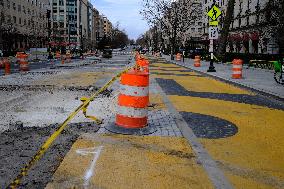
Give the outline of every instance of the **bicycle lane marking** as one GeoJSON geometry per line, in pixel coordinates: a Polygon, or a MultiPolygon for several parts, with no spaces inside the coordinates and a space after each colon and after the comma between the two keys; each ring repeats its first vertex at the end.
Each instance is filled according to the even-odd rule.
{"type": "MultiPolygon", "coordinates": [[[[284,145],[283,137],[281,135],[283,132],[284,113],[280,105],[272,104],[268,107],[237,102],[233,102],[228,99],[224,101],[221,99],[210,99],[210,91],[213,95],[210,85],[206,91],[206,86],[210,84],[204,80],[202,84],[192,87],[187,82],[192,77],[175,77],[171,78],[179,82],[180,85],[190,91],[198,91],[207,92],[208,97],[186,96],[168,95],[171,102],[178,111],[182,113],[195,113],[212,116],[230,121],[238,126],[239,131],[235,136],[227,138],[213,139],[200,138],[198,139],[213,158],[217,161],[218,165],[236,188],[241,188],[245,186],[249,188],[253,188],[258,187],[262,188],[283,187],[284,170],[283,169],[284,165],[281,159],[284,155],[284,150],[280,147],[284,145]]],[[[254,97],[261,102],[257,104],[268,104],[262,103],[258,96],[254,97]]],[[[159,78],[164,78],[164,76],[155,75],[159,78]]],[[[239,87],[237,91],[243,91],[239,87]]],[[[245,95],[247,90],[243,90],[245,95]]],[[[190,120],[186,120],[190,124],[190,120]]]]}
{"type": "Polygon", "coordinates": [[[46,187],[46,189],[65,188],[82,188],[87,185],[85,188],[108,188],[112,189],[121,188],[158,188],[195,188],[212,189],[214,188],[201,165],[198,164],[195,155],[185,139],[181,137],[139,136],[109,135],[91,134],[84,134],[74,143],[71,149],[65,157],[56,171],[51,182],[46,187]],[[96,162],[95,168],[95,172],[86,185],[86,173],[91,168],[90,163],[95,157],[91,154],[84,156],[78,155],[78,150],[83,149],[87,149],[87,151],[93,152],[94,146],[98,147],[103,145],[103,150],[96,162]]]}

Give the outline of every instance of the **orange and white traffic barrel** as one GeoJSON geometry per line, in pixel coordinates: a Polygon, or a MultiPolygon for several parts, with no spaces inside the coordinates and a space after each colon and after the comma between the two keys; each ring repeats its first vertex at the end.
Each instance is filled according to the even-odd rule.
{"type": "Polygon", "coordinates": [[[71,61],[71,55],[70,51],[67,51],[66,56],[66,62],[70,63],[71,61]]]}
{"type": "Polygon", "coordinates": [[[61,64],[64,64],[65,63],[66,55],[62,55],[61,58],[61,64]]]}
{"type": "Polygon", "coordinates": [[[201,67],[201,57],[199,56],[195,56],[194,63],[194,67],[201,67]]]}
{"type": "Polygon", "coordinates": [[[180,53],[177,53],[176,58],[177,61],[181,61],[181,57],[182,58],[180,53]]]}
{"type": "Polygon", "coordinates": [[[137,50],[135,57],[136,62],[138,59],[141,59],[141,56],[139,52],[137,50]]]}
{"type": "Polygon", "coordinates": [[[0,69],[5,67],[4,62],[4,58],[3,61],[0,57],[0,69]]]}
{"type": "Polygon", "coordinates": [[[232,76],[232,78],[235,79],[241,79],[242,77],[243,61],[244,60],[239,59],[235,59],[231,62],[233,63],[232,73],[233,71],[232,76]]]}
{"type": "Polygon", "coordinates": [[[20,71],[29,71],[28,59],[28,55],[23,53],[19,53],[18,55],[17,53],[17,58],[20,65],[20,71]]]}
{"type": "Polygon", "coordinates": [[[147,72],[149,72],[149,61],[143,58],[139,58],[141,59],[137,59],[136,63],[138,67],[139,65],[141,72],[143,70],[147,72]]]}
{"type": "Polygon", "coordinates": [[[4,58],[3,62],[5,67],[5,75],[10,75],[11,73],[11,69],[10,60],[9,62],[8,58],[4,58]]]}
{"type": "Polygon", "coordinates": [[[120,94],[118,98],[118,108],[115,123],[105,127],[110,131],[115,133],[126,134],[146,135],[154,132],[157,130],[152,126],[148,126],[148,115],[149,93],[149,73],[144,71],[131,70],[121,76],[120,87],[120,94]]]}
{"type": "Polygon", "coordinates": [[[55,57],[58,61],[59,60],[61,59],[61,55],[59,51],[57,51],[55,57]]]}

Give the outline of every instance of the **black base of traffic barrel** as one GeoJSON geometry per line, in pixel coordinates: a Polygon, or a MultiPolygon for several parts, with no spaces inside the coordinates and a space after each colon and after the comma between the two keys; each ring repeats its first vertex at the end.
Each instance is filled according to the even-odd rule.
{"type": "Polygon", "coordinates": [[[140,136],[145,135],[149,135],[154,133],[158,130],[157,129],[155,126],[151,125],[149,125],[143,128],[135,129],[132,128],[130,129],[117,126],[115,123],[113,123],[105,127],[105,129],[113,133],[127,135],[136,135],[140,136]]]}

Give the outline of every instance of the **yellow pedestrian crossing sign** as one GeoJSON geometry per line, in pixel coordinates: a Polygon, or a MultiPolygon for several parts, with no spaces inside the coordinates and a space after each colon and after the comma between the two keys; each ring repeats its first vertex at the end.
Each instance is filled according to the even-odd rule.
{"type": "Polygon", "coordinates": [[[215,5],[208,11],[207,15],[214,21],[219,17],[222,13],[219,8],[215,5]]]}

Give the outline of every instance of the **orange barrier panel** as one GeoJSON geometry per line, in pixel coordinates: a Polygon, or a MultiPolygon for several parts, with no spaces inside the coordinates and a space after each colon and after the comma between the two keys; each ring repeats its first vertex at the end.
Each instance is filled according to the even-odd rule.
{"type": "Polygon", "coordinates": [[[195,56],[194,65],[194,67],[201,67],[201,57],[199,56],[195,56]]]}
{"type": "Polygon", "coordinates": [[[182,58],[180,53],[177,53],[176,58],[177,61],[181,61],[181,57],[182,58]]]}
{"type": "Polygon", "coordinates": [[[232,77],[234,79],[241,79],[242,77],[242,76],[243,60],[239,59],[235,59],[232,61],[233,65],[232,72],[233,70],[232,77]]]}

